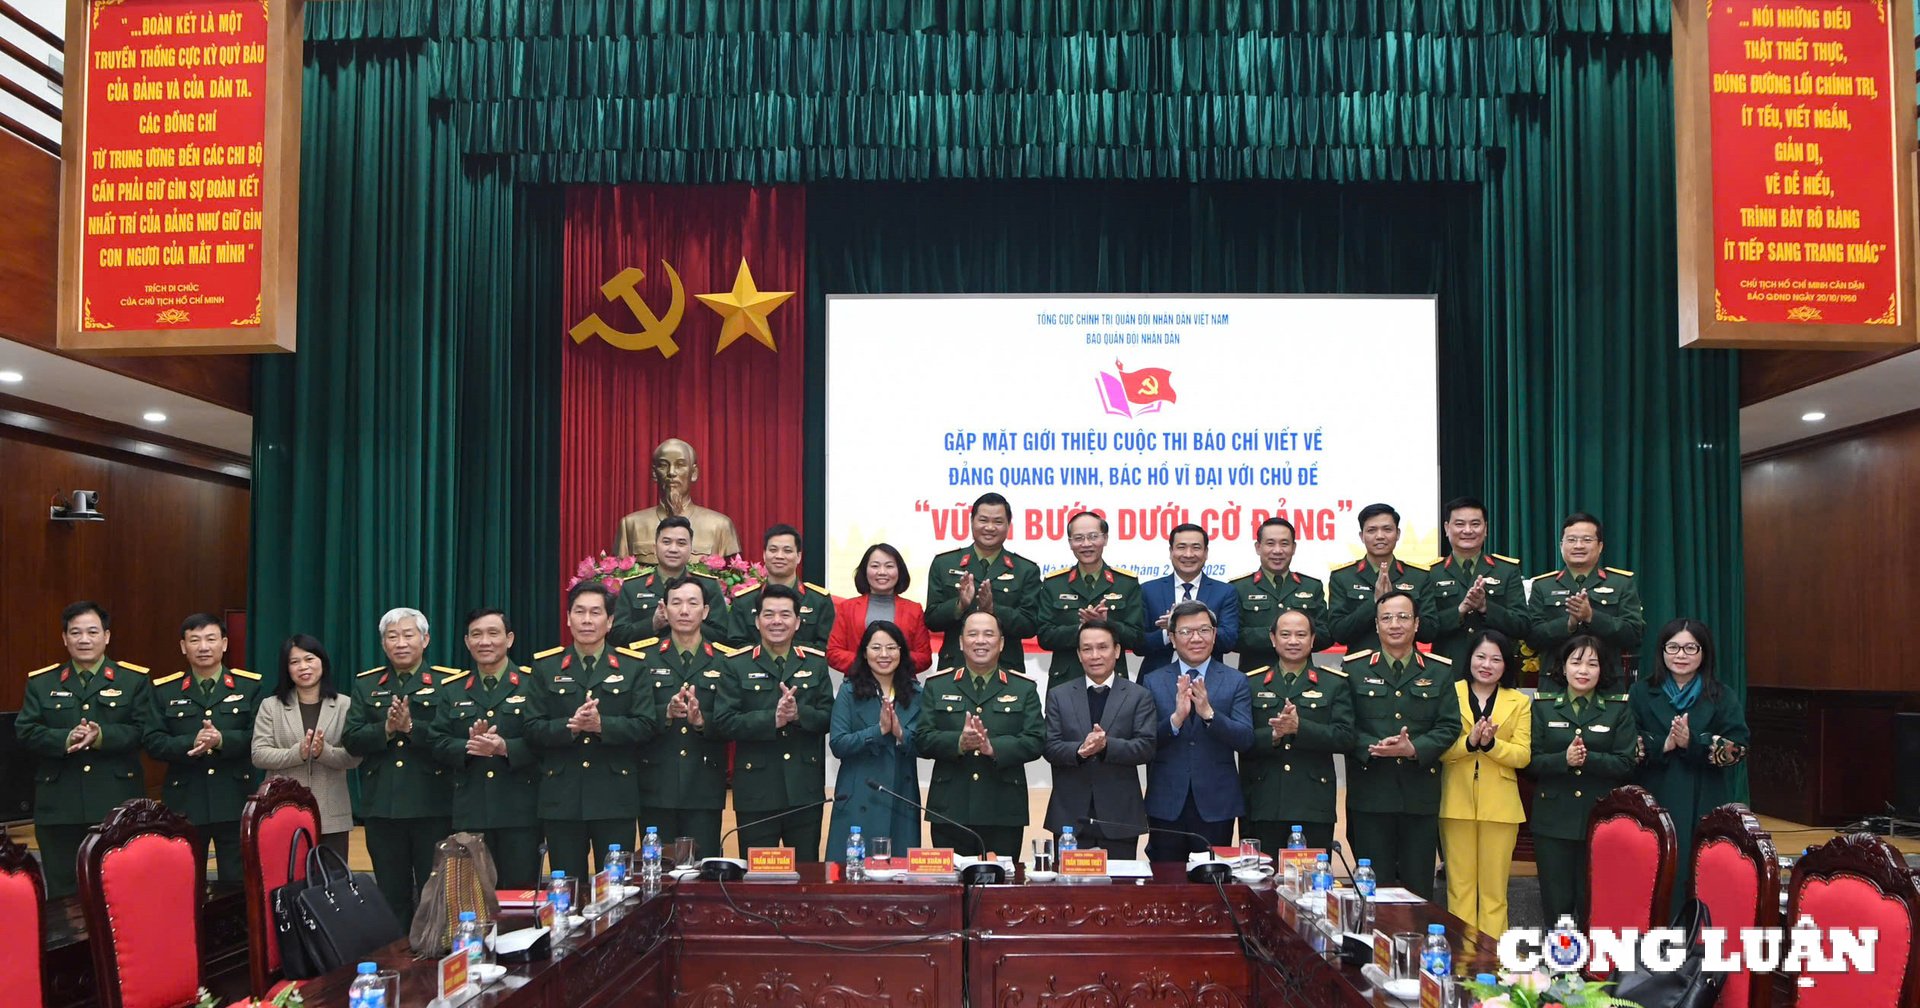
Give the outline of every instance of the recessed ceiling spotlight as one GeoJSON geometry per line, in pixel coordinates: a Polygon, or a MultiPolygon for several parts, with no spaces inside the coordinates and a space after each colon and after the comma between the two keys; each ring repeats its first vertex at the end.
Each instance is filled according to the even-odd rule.
{"type": "Polygon", "coordinates": [[[24,375],[18,371],[10,370],[0,370],[0,383],[14,384],[24,381],[24,375]]]}
{"type": "Polygon", "coordinates": [[[1802,414],[1801,419],[1805,422],[1813,423],[1826,419],[1826,413],[1819,411],[1812,411],[1802,414]]]}
{"type": "Polygon", "coordinates": [[[146,422],[158,424],[166,422],[168,416],[164,413],[156,410],[151,410],[143,413],[143,418],[146,422]]]}

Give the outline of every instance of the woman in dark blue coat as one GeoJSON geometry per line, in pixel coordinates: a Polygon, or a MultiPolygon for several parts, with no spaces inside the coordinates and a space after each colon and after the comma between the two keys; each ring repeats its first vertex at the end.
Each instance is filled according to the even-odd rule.
{"type": "Polygon", "coordinates": [[[919,798],[916,756],[911,739],[919,711],[916,672],[902,629],[890,621],[876,621],[866,627],[833,708],[829,740],[832,753],[841,761],[834,792],[849,796],[836,804],[831,818],[827,850],[830,860],[842,858],[850,826],[861,826],[871,852],[873,837],[892,837],[895,857],[904,857],[906,850],[920,845],[920,817],[916,808],[871,789],[867,782],[872,779],[904,796],[919,798]]]}

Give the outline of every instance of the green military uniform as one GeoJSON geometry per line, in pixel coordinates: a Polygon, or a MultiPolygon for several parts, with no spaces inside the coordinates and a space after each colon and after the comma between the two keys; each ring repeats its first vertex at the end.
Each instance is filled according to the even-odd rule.
{"type": "Polygon", "coordinates": [[[1586,575],[1575,575],[1565,567],[1531,578],[1529,610],[1530,632],[1528,636],[1535,651],[1550,659],[1559,645],[1578,633],[1591,633],[1616,651],[1629,678],[1637,667],[1637,653],[1646,628],[1644,610],[1633,572],[1603,566],[1586,575]],[[1565,611],[1567,598],[1584,589],[1592,606],[1592,621],[1570,629],[1565,611]]]}
{"type": "Polygon", "coordinates": [[[1047,576],[1042,582],[1037,637],[1039,645],[1052,653],[1049,675],[1049,686],[1084,678],[1084,671],[1078,658],[1079,610],[1105,603],[1123,653],[1116,667],[1116,674],[1127,678],[1125,654],[1143,645],[1143,614],[1138,577],[1134,573],[1104,566],[1101,572],[1089,577],[1080,575],[1077,564],[1047,576]]]}
{"type": "MultiPolygon", "coordinates": [[[[823,653],[798,646],[782,657],[758,646],[726,658],[711,709],[706,712],[710,734],[736,742],[733,784],[736,818],[743,823],[819,802],[825,795],[825,749],[833,705],[833,687],[823,653]],[[775,723],[783,684],[795,693],[797,718],[782,728],[775,723]]],[[[738,829],[741,856],[750,847],[792,846],[799,861],[820,861],[823,812],[817,808],[738,829]]]]}
{"type": "MultiPolygon", "coordinates": [[[[1328,595],[1328,631],[1332,641],[1346,646],[1349,651],[1378,650],[1379,642],[1375,621],[1375,589],[1379,570],[1364,558],[1332,571],[1328,595]]],[[[1396,589],[1409,592],[1413,596],[1420,623],[1416,638],[1420,642],[1432,642],[1437,630],[1434,620],[1435,609],[1430,574],[1424,569],[1396,558],[1393,562],[1392,583],[1396,589]]]]}
{"type": "MultiPolygon", "coordinates": [[[[1004,670],[985,677],[976,677],[963,665],[950,675],[943,673],[925,680],[920,701],[920,714],[913,731],[914,750],[934,763],[926,807],[976,829],[992,852],[1019,860],[1021,838],[1030,816],[1025,764],[1042,756],[1047,732],[1041,698],[1034,684],[1022,675],[1004,670]],[[961,753],[960,740],[969,714],[980,717],[994,752],[991,758],[980,752],[961,753]]],[[[930,833],[935,847],[951,847],[962,854],[983,855],[970,835],[929,816],[930,833]]]]}
{"type": "MultiPolygon", "coordinates": [[[[822,586],[801,582],[792,587],[801,595],[798,605],[799,627],[793,640],[795,644],[824,652],[833,624],[835,613],[832,595],[822,586]]],[[[730,601],[730,629],[724,642],[736,648],[753,646],[759,642],[757,615],[764,584],[740,592],[730,601]]]]}
{"type": "Polygon", "coordinates": [[[91,674],[76,668],[70,660],[29,673],[16,729],[20,741],[36,758],[34,823],[49,900],[75,892],[77,848],[87,829],[125,801],[146,796],[139,757],[153,714],[146,668],[105,657],[91,674]],[[98,746],[68,754],[67,737],[83,719],[100,725],[98,746]]]}
{"type": "MultiPolygon", "coordinates": [[[[1277,576],[1260,569],[1229,582],[1238,594],[1239,610],[1239,639],[1234,645],[1240,654],[1239,667],[1277,666],[1278,656],[1271,642],[1271,632],[1280,615],[1289,610],[1301,611],[1310,618],[1317,651],[1328,648],[1334,644],[1328,621],[1328,607],[1323,583],[1318,579],[1289,570],[1277,576]]],[[[1256,734],[1261,725],[1256,721],[1256,734]]]]}
{"type": "Polygon", "coordinates": [[[1430,569],[1433,611],[1421,610],[1422,621],[1434,622],[1433,650],[1451,660],[1456,668],[1467,669],[1475,636],[1486,630],[1497,630],[1518,644],[1528,636],[1531,626],[1521,570],[1516,559],[1485,552],[1479,558],[1465,559],[1450,555],[1430,569]],[[1479,577],[1486,579],[1486,610],[1460,614],[1459,605],[1479,577]]]}
{"type": "Polygon", "coordinates": [[[165,804],[186,817],[217,856],[217,880],[239,881],[243,870],[238,823],[243,805],[253,789],[256,775],[251,759],[251,740],[262,677],[245,669],[223,668],[204,680],[185,670],[151,681],[154,715],[144,742],[149,754],[168,765],[163,792],[165,804]],[[220,746],[208,752],[189,757],[196,736],[208,720],[221,734],[220,746]]]}
{"type": "MultiPolygon", "coordinates": [[[[1644,746],[1645,760],[1636,779],[1673,818],[1680,852],[1691,852],[1698,821],[1720,805],[1737,800],[1733,792],[1735,765],[1717,766],[1709,758],[1716,738],[1745,748],[1751,740],[1742,702],[1723,685],[1717,696],[1706,694],[1704,687],[1686,708],[1690,738],[1687,747],[1665,752],[1665,742],[1673,719],[1681,713],[1664,689],[1645,679],[1634,683],[1629,693],[1636,729],[1644,746]]],[[[1681,857],[1674,880],[1675,910],[1692,891],[1693,865],[1690,856],[1681,857]]]]}
{"type": "Polygon", "coordinates": [[[538,811],[547,840],[549,865],[577,879],[588,877],[588,859],[599,865],[611,843],[633,850],[640,804],[639,750],[658,733],[659,722],[650,691],[641,681],[646,655],[634,649],[606,647],[598,656],[582,655],[573,645],[537,652],[532,669],[532,716],[525,731],[542,755],[538,811]],[[569,720],[590,697],[598,700],[601,731],[576,734],[567,727],[569,720]]]}
{"type": "Polygon", "coordinates": [[[439,667],[417,668],[406,673],[380,665],[357,675],[344,740],[344,749],[362,758],[360,811],[366,826],[366,843],[380,891],[401,922],[410,921],[420,893],[431,875],[437,845],[450,833],[451,781],[443,766],[433,757],[429,727],[440,714],[440,687],[465,675],[458,670],[439,667]],[[389,736],[384,722],[395,698],[405,698],[412,717],[412,731],[389,736]]]}
{"type": "Polygon", "coordinates": [[[1379,885],[1401,885],[1428,899],[1432,899],[1438,843],[1438,816],[1441,786],[1439,761],[1462,730],[1452,671],[1445,658],[1414,650],[1396,670],[1393,661],[1377,650],[1350,653],[1343,665],[1353,691],[1355,738],[1349,754],[1348,832],[1356,857],[1371,857],[1379,885]],[[1417,753],[1415,757],[1374,758],[1368,747],[1405,729],[1417,753]]]}
{"type": "Polygon", "coordinates": [[[1329,849],[1338,815],[1337,786],[1333,755],[1350,752],[1355,744],[1352,690],[1345,670],[1320,669],[1311,664],[1291,677],[1279,666],[1266,666],[1248,671],[1254,744],[1240,759],[1240,781],[1246,808],[1240,835],[1258,838],[1265,853],[1283,849],[1293,824],[1303,825],[1308,848],[1329,849]],[[1268,721],[1280,715],[1289,699],[1295,704],[1300,730],[1276,740],[1268,721]]]}
{"type": "MultiPolygon", "coordinates": [[[[638,641],[657,637],[662,631],[653,626],[654,613],[665,601],[665,584],[672,579],[655,568],[645,568],[635,576],[625,580],[614,603],[613,628],[607,639],[608,646],[626,647],[638,641]]],[[[729,632],[730,620],[727,588],[719,579],[698,565],[691,565],[684,571],[701,585],[709,612],[702,624],[702,635],[711,640],[724,640],[729,632]]]]}
{"type": "Polygon", "coordinates": [[[1630,779],[1635,769],[1636,732],[1632,709],[1625,694],[1608,696],[1595,694],[1579,702],[1561,693],[1540,693],[1532,704],[1532,757],[1528,770],[1537,782],[1530,818],[1534,840],[1544,920],[1549,928],[1564,914],[1584,923],[1588,889],[1587,828],[1589,812],[1601,797],[1630,779]],[[1584,737],[1588,755],[1584,767],[1569,768],[1566,751],[1576,736],[1584,737]]]}
{"type": "Polygon", "coordinates": [[[530,668],[508,664],[491,680],[478,669],[442,682],[438,698],[440,715],[429,723],[427,736],[434,758],[451,773],[452,785],[450,804],[451,829],[482,834],[495,864],[500,889],[528,889],[538,885],[541,865],[541,833],[538,816],[539,757],[525,731],[533,713],[530,668]],[[471,727],[482,720],[492,727],[506,744],[505,756],[472,756],[465,751],[471,727]]]}
{"type": "Polygon", "coordinates": [[[701,856],[720,856],[721,819],[727,796],[727,744],[713,727],[719,685],[724,675],[724,662],[736,651],[705,641],[689,652],[678,652],[670,636],[657,641],[644,641],[634,646],[647,656],[638,678],[651,695],[651,706],[661,721],[661,734],[640,749],[641,808],[649,823],[659,826],[663,838],[693,837],[701,856]],[[686,685],[693,685],[705,724],[695,728],[685,719],[668,720],[666,712],[671,697],[686,685]]]}
{"type": "Polygon", "coordinates": [[[1005,638],[1001,661],[1003,666],[1017,671],[1024,668],[1023,640],[1036,634],[1042,607],[1040,570],[1029,560],[1005,549],[992,559],[981,557],[971,546],[938,555],[929,567],[925,620],[927,629],[945,634],[938,659],[941,669],[961,667],[960,630],[966,614],[959,604],[958,587],[963,577],[971,572],[980,588],[992,588],[994,613],[1005,638]]]}

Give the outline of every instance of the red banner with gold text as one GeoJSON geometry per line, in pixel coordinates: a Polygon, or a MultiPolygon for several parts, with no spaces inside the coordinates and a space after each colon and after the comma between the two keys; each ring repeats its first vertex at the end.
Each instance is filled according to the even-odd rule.
{"type": "Polygon", "coordinates": [[[776,521],[802,526],[803,484],[805,188],[797,186],[625,186],[572,188],[567,195],[563,260],[563,330],[550,337],[563,340],[559,508],[562,585],[581,558],[613,548],[623,517],[659,504],[649,462],[657,445],[668,437],[686,441],[697,455],[698,479],[689,487],[693,504],[728,516],[748,559],[759,559],[761,533],[776,521]]]}
{"type": "Polygon", "coordinates": [[[1896,61],[1887,0],[1713,0],[1706,8],[1707,61],[1710,77],[1712,253],[1716,322],[1897,326],[1908,307],[1900,304],[1902,278],[1910,251],[1901,247],[1899,181],[1908,153],[1898,145],[1896,116],[1912,116],[1912,108],[1898,108],[1894,73],[1908,73],[1904,58],[1896,61]]]}

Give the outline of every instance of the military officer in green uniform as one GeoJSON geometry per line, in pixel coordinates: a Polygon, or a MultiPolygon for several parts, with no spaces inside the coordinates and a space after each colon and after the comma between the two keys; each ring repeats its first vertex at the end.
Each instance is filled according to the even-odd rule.
{"type": "Polygon", "coordinates": [[[712,726],[720,738],[736,741],[733,787],[736,816],[743,823],[774,816],[768,821],[738,828],[741,856],[749,847],[792,847],[799,861],[820,861],[823,812],[817,805],[825,794],[825,751],[833,704],[833,688],[823,652],[793,644],[799,625],[799,594],[785,585],[771,585],[762,590],[758,613],[758,645],[727,659],[713,703],[712,726]]]}
{"type": "Polygon", "coordinates": [[[394,608],[383,615],[378,625],[387,662],[357,675],[343,745],[350,754],[360,757],[361,813],[364,819],[366,845],[381,892],[401,922],[410,921],[421,891],[431,876],[436,847],[450,832],[451,781],[443,766],[434,759],[428,727],[440,713],[439,688],[465,674],[455,669],[422,666],[430,638],[430,625],[424,614],[414,608],[394,608]]]}
{"type": "MultiPolygon", "coordinates": [[[[1042,754],[1047,733],[1040,695],[1030,679],[1006,669],[1000,652],[1008,644],[991,612],[968,612],[959,632],[948,639],[962,647],[962,665],[951,676],[943,672],[926,680],[912,743],[921,757],[933,759],[932,781],[925,806],[978,831],[988,851],[1017,859],[1030,810],[1025,765],[1042,754]]],[[[932,845],[975,856],[985,855],[970,833],[929,816],[932,845]]]]}
{"type": "Polygon", "coordinates": [[[1311,617],[1305,609],[1283,609],[1272,624],[1269,646],[1277,656],[1276,664],[1246,671],[1252,697],[1253,747],[1241,756],[1240,777],[1246,808],[1240,836],[1257,838],[1267,853],[1284,848],[1293,824],[1302,825],[1308,848],[1329,849],[1338,817],[1337,786],[1333,755],[1352,751],[1355,736],[1352,698],[1346,671],[1315,668],[1311,663],[1315,640],[1311,617]]]}
{"type": "Polygon", "coordinates": [[[237,881],[243,876],[238,824],[243,804],[254,788],[255,772],[251,758],[251,739],[262,680],[258,673],[223,665],[229,642],[222,621],[208,613],[196,613],[183,621],[181,647],[190,669],[153,680],[154,715],[144,742],[149,754],[166,764],[164,803],[194,824],[203,844],[216,854],[218,881],[237,881]]]}
{"type": "Polygon", "coordinates": [[[731,630],[725,642],[736,647],[748,647],[758,642],[757,613],[764,584],[779,584],[792,588],[799,596],[799,627],[794,644],[824,652],[831,632],[835,614],[832,596],[823,586],[800,581],[799,573],[802,557],[799,531],[791,525],[777,524],[768,529],[763,539],[762,562],[768,574],[763,585],[742,589],[729,602],[731,630]]]}
{"type": "Polygon", "coordinates": [[[1644,610],[1633,572],[1599,565],[1605,545],[1600,521],[1593,515],[1578,511],[1564,519],[1560,546],[1564,567],[1534,577],[1530,583],[1530,630],[1527,636],[1534,650],[1542,654],[1554,654],[1565,641],[1581,633],[1594,635],[1620,656],[1622,668],[1630,679],[1637,666],[1637,655],[1646,627],[1644,610]]]}
{"type": "Polygon", "coordinates": [[[1451,670],[1445,658],[1416,650],[1419,620],[1413,595],[1397,588],[1382,594],[1373,605],[1380,649],[1349,653],[1343,667],[1353,692],[1355,743],[1349,752],[1348,831],[1356,856],[1372,858],[1379,886],[1402,886],[1428,899],[1432,899],[1438,844],[1438,816],[1441,786],[1439,760],[1463,730],[1451,670]]]}
{"type": "Polygon", "coordinates": [[[1040,646],[1051,652],[1049,686],[1085,678],[1078,655],[1079,627],[1096,619],[1109,623],[1123,652],[1114,673],[1127,677],[1124,652],[1137,650],[1143,643],[1143,613],[1137,574],[1107,566],[1103,558],[1109,530],[1108,522],[1096,513],[1083,511],[1069,519],[1067,527],[1069,545],[1077,563],[1046,577],[1042,583],[1037,639],[1040,646]]]}
{"type": "MultiPolygon", "coordinates": [[[[1376,600],[1395,590],[1409,594],[1419,613],[1431,615],[1433,611],[1430,577],[1427,570],[1394,557],[1400,536],[1400,517],[1397,511],[1382,502],[1363,507],[1358,518],[1365,557],[1331,572],[1329,592],[1328,627],[1333,641],[1346,646],[1349,651],[1377,650],[1381,644],[1376,629],[1376,600]]],[[[1430,620],[1424,621],[1417,640],[1431,643],[1435,629],[1430,620]]]]}
{"type": "Polygon", "coordinates": [[[666,616],[660,609],[666,583],[683,575],[695,577],[702,586],[709,608],[709,617],[702,631],[710,640],[725,640],[730,620],[727,591],[723,583],[702,565],[692,564],[692,525],[686,517],[675,515],[662,520],[654,535],[658,564],[625,580],[615,600],[610,641],[616,646],[625,647],[639,640],[656,638],[666,632],[666,616]]]}
{"type": "Polygon", "coordinates": [[[124,801],[145,796],[139,756],[153,713],[146,668],[107,658],[111,619],[99,604],[84,600],[67,606],[61,614],[62,637],[69,659],[29,673],[16,729],[20,741],[36,756],[34,824],[49,900],[74,893],[77,849],[86,831],[124,801]]]}
{"type": "Polygon", "coordinates": [[[925,612],[926,627],[945,635],[938,660],[941,668],[954,668],[962,664],[960,630],[966,615],[976,609],[994,614],[1006,643],[999,660],[1005,668],[1024,669],[1023,641],[1036,633],[1042,607],[1040,570],[1030,560],[1004,549],[1012,518],[1010,504],[998,493],[989,492],[978,497],[971,507],[972,546],[938,555],[930,564],[925,612]]]}
{"type": "Polygon", "coordinates": [[[720,856],[721,819],[727,796],[727,743],[709,725],[726,659],[737,652],[703,638],[701,629],[709,611],[701,584],[685,576],[664,585],[669,634],[657,641],[642,641],[634,646],[646,655],[639,677],[662,724],[661,733],[640,750],[641,805],[648,823],[659,826],[663,838],[693,837],[702,856],[720,856]]]}
{"type": "Polygon", "coordinates": [[[1529,769],[1537,784],[1530,818],[1540,882],[1543,919],[1550,928],[1565,914],[1583,926],[1588,892],[1587,822],[1590,811],[1600,798],[1630,779],[1636,767],[1638,738],[1634,716],[1626,694],[1604,695],[1609,665],[1605,644],[1593,635],[1581,634],[1564,642],[1557,654],[1561,693],[1544,683],[1532,706],[1532,757],[1529,769]]]}
{"type": "Polygon", "coordinates": [[[649,689],[640,681],[646,655],[636,649],[608,647],[610,593],[602,582],[589,579],[568,592],[568,626],[572,644],[536,653],[533,667],[532,716],[526,731],[542,755],[538,811],[547,840],[549,866],[577,879],[588,877],[589,854],[597,871],[611,843],[632,850],[640,807],[639,750],[657,734],[659,721],[649,689]]]}
{"type": "Polygon", "coordinates": [[[1532,627],[1518,560],[1485,551],[1489,528],[1484,504],[1472,497],[1458,497],[1443,505],[1443,525],[1449,542],[1449,555],[1427,571],[1432,585],[1431,618],[1435,624],[1433,651],[1448,658],[1458,668],[1467,668],[1476,637],[1486,629],[1497,630],[1514,640],[1524,639],[1532,627]]]}
{"type": "MultiPolygon", "coordinates": [[[[1330,642],[1325,586],[1320,580],[1291,570],[1297,539],[1293,523],[1278,515],[1262,522],[1257,531],[1256,550],[1260,562],[1257,571],[1230,581],[1239,596],[1239,639],[1235,645],[1240,654],[1239,667],[1273,666],[1278,660],[1272,644],[1272,631],[1280,614],[1295,610],[1307,614],[1314,642],[1330,642]]],[[[1261,721],[1256,717],[1256,734],[1261,721]]]]}
{"type": "Polygon", "coordinates": [[[433,755],[452,775],[451,826],[455,830],[481,834],[493,859],[500,889],[529,889],[538,885],[541,863],[538,811],[539,758],[525,732],[532,715],[530,668],[513,666],[509,654],[515,638],[504,610],[480,607],[467,615],[464,643],[475,664],[469,672],[441,682],[438,699],[441,715],[427,725],[433,755]]]}

